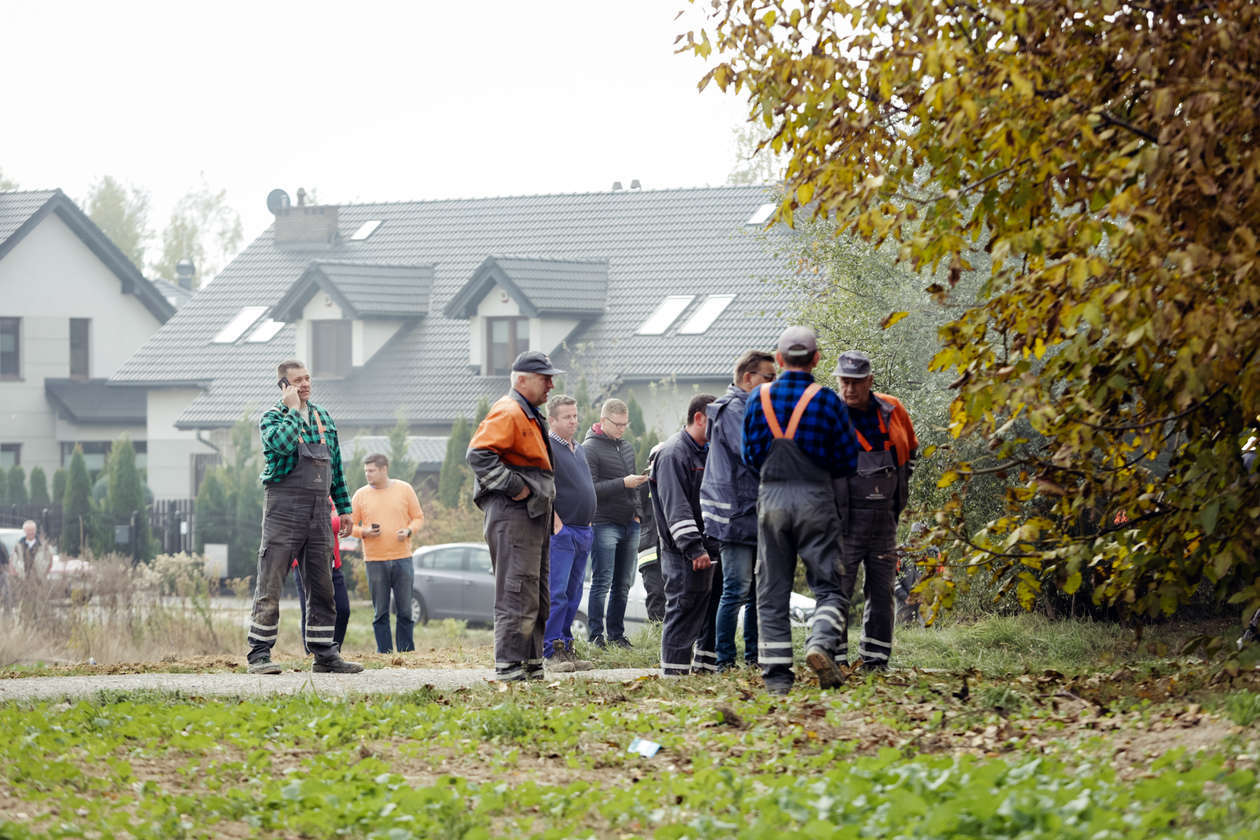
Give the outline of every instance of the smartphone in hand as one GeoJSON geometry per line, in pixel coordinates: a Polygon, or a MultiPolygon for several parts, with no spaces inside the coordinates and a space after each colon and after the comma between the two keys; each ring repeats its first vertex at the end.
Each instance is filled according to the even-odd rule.
{"type": "Polygon", "coordinates": [[[282,390],[290,386],[291,384],[287,378],[283,377],[278,380],[278,387],[282,390]]]}

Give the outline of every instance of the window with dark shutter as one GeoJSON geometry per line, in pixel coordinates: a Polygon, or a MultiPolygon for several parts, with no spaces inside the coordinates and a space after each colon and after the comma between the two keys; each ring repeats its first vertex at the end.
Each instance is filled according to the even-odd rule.
{"type": "Polygon", "coordinates": [[[487,317],[487,339],[486,366],[487,375],[505,375],[509,373],[511,366],[517,355],[529,349],[529,322],[528,318],[510,317],[487,317]]]}
{"type": "Polygon", "coordinates": [[[20,325],[21,319],[16,317],[0,317],[0,377],[15,379],[20,378],[21,374],[20,355],[20,325]]]}
{"type": "Polygon", "coordinates": [[[345,377],[350,374],[352,365],[352,322],[348,320],[316,320],[310,322],[312,339],[312,375],[318,377],[345,377]]]}
{"type": "Polygon", "coordinates": [[[70,318],[70,368],[69,375],[74,378],[90,378],[90,319],[82,318],[70,318]]]}

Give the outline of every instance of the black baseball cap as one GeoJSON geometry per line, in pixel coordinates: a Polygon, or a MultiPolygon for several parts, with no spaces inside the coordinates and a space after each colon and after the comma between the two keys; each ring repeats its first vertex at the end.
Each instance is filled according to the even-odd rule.
{"type": "Polygon", "coordinates": [[[565,372],[555,368],[546,354],[539,351],[526,351],[517,356],[512,366],[513,372],[527,372],[545,375],[561,375],[565,372]]]}

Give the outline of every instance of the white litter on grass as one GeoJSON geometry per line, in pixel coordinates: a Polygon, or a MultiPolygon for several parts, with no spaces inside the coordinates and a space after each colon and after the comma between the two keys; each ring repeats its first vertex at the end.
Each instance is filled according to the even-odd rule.
{"type": "Polygon", "coordinates": [[[660,749],[662,744],[637,737],[629,744],[628,752],[636,753],[646,758],[652,758],[660,749]]]}

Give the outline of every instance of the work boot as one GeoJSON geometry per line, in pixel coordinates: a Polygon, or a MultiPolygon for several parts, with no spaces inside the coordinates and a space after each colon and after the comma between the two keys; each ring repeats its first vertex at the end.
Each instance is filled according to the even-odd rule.
{"type": "Polygon", "coordinates": [[[839,687],[843,681],[843,675],[833,658],[820,647],[812,647],[806,653],[805,659],[808,666],[816,673],[821,688],[828,689],[839,687]]]}
{"type": "Polygon", "coordinates": [[[552,655],[544,659],[545,665],[547,670],[554,673],[569,673],[575,671],[576,668],[572,658],[565,647],[561,642],[557,641],[552,644],[552,655]]]}
{"type": "Polygon", "coordinates": [[[278,664],[274,663],[269,659],[262,659],[257,661],[248,663],[247,672],[251,674],[261,674],[272,675],[282,673],[282,668],[278,664]]]}
{"type": "Polygon", "coordinates": [[[362,664],[348,661],[343,659],[337,654],[329,658],[315,661],[312,667],[313,673],[330,673],[349,674],[362,672],[364,668],[362,664]]]}
{"type": "Polygon", "coordinates": [[[766,688],[768,693],[777,696],[786,696],[790,693],[792,686],[792,681],[781,679],[777,680],[766,681],[766,688]]]}
{"type": "Polygon", "coordinates": [[[568,640],[564,645],[563,650],[567,660],[573,664],[576,671],[587,671],[593,669],[593,663],[589,661],[578,658],[574,649],[574,644],[572,640],[568,640]]]}
{"type": "Polygon", "coordinates": [[[628,649],[632,649],[634,645],[625,637],[624,636],[609,640],[610,644],[617,647],[628,649]]]}

